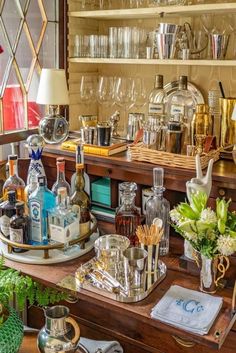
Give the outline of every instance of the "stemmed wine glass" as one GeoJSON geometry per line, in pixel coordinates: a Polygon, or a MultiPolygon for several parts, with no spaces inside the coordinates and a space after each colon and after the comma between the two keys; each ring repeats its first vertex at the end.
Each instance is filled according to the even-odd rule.
{"type": "Polygon", "coordinates": [[[131,99],[132,105],[130,106],[139,109],[143,107],[147,104],[147,93],[143,78],[139,77],[136,77],[132,79],[132,94],[131,99]]]}
{"type": "Polygon", "coordinates": [[[114,95],[115,91],[114,93],[115,85],[114,87],[115,78],[110,76],[108,77],[104,76],[100,76],[102,77],[99,77],[98,84],[97,99],[99,104],[101,104],[105,106],[112,106],[115,104],[114,95]]]}
{"type": "Polygon", "coordinates": [[[82,104],[88,105],[92,103],[96,98],[96,78],[92,76],[83,76],[81,77],[80,90],[80,99],[82,104]]]}
{"type": "Polygon", "coordinates": [[[115,92],[114,98],[115,96],[115,103],[124,110],[124,118],[123,120],[124,124],[123,129],[125,133],[127,122],[127,114],[128,110],[132,107],[133,104],[132,100],[133,88],[133,80],[129,77],[118,77],[117,79],[116,77],[115,89],[114,94],[115,92]]]}

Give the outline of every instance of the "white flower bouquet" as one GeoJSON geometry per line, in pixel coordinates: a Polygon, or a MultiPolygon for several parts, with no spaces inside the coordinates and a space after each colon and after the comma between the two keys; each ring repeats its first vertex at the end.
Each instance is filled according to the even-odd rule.
{"type": "Polygon", "coordinates": [[[183,202],[170,211],[170,216],[174,229],[187,240],[190,242],[194,249],[207,258],[212,259],[218,256],[228,256],[236,252],[236,213],[228,211],[231,200],[227,201],[224,199],[216,199],[216,209],[214,210],[207,206],[207,194],[200,192],[191,195],[191,200],[189,203],[183,202]]]}

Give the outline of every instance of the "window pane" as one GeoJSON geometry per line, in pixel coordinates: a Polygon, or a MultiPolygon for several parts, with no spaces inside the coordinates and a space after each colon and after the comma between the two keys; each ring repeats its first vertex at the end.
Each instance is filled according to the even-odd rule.
{"type": "Polygon", "coordinates": [[[9,38],[12,47],[14,46],[16,39],[17,32],[18,32],[21,19],[19,12],[16,6],[15,1],[5,1],[4,8],[3,6],[2,18],[7,31],[7,34],[9,38]]]}
{"type": "Polygon", "coordinates": [[[39,54],[39,59],[42,66],[42,67],[49,68],[53,68],[57,67],[57,56],[58,58],[57,51],[57,46],[54,45],[57,41],[57,24],[53,23],[48,23],[47,26],[43,41],[39,54]]]}
{"type": "Polygon", "coordinates": [[[30,67],[33,59],[33,54],[31,49],[26,35],[24,30],[23,28],[19,42],[16,53],[16,60],[22,76],[24,82],[26,83],[29,72],[30,67]]]}
{"type": "Polygon", "coordinates": [[[34,44],[35,48],[37,46],[42,28],[43,22],[40,9],[38,5],[38,0],[31,0],[26,17],[26,18],[29,28],[34,44]]]}
{"type": "Polygon", "coordinates": [[[39,123],[40,117],[41,119],[44,115],[44,106],[40,105],[37,104],[36,101],[39,83],[39,76],[36,70],[34,70],[34,72],[28,94],[28,120],[29,128],[37,127],[39,123]]]}
{"type": "Polygon", "coordinates": [[[43,2],[43,3],[47,17],[49,21],[57,21],[58,19],[56,4],[56,1],[54,0],[49,0],[51,1],[45,0],[43,2]]]}
{"type": "Polygon", "coordinates": [[[0,17],[0,45],[3,49],[2,54],[0,48],[0,97],[3,108],[0,111],[0,126],[5,131],[21,130],[27,128],[26,117],[28,120],[28,127],[31,128],[38,126],[39,120],[44,115],[45,107],[36,104],[36,98],[38,89],[40,68],[44,67],[53,68],[58,67],[58,21],[58,8],[59,0],[6,0],[3,2],[0,0],[0,5],[4,3],[0,17]],[[17,72],[20,72],[25,88],[21,87],[22,81],[18,79],[17,72]],[[43,11],[43,5],[47,17],[42,17],[43,11]],[[24,20],[27,26],[22,27],[24,20]],[[47,18],[50,22],[43,23],[47,18]],[[11,69],[12,58],[14,64],[11,69]],[[45,34],[41,31],[46,28],[45,34]],[[19,7],[21,5],[22,13],[19,7]],[[4,31],[4,27],[6,32],[6,37],[4,31]],[[12,48],[13,53],[9,49],[12,48]],[[28,33],[27,27],[30,33],[28,33]]]}
{"type": "Polygon", "coordinates": [[[11,68],[11,69],[9,78],[4,92],[3,99],[3,130],[8,131],[16,130],[24,128],[24,110],[23,95],[22,90],[18,82],[14,67],[11,68]]]}
{"type": "Polygon", "coordinates": [[[5,72],[7,65],[7,63],[9,59],[9,54],[7,49],[5,43],[2,30],[0,24],[0,44],[2,48],[3,52],[0,55],[0,95],[2,89],[1,89],[5,72]]]}

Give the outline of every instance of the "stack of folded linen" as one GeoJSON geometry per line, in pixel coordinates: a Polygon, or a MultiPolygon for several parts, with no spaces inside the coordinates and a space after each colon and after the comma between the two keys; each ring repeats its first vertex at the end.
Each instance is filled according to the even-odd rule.
{"type": "Polygon", "coordinates": [[[207,334],[214,322],[223,304],[223,299],[220,297],[215,297],[204,293],[184,288],[173,284],[159,302],[153,308],[151,312],[151,317],[184,330],[201,335],[207,334]]]}

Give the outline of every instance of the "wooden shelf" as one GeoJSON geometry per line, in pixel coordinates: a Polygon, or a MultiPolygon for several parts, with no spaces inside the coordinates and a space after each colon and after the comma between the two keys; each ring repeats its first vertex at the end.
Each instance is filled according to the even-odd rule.
{"type": "Polygon", "coordinates": [[[236,3],[220,3],[218,4],[208,4],[177,6],[153,7],[148,8],[128,9],[101,10],[85,11],[74,11],[67,13],[71,17],[89,18],[106,20],[113,19],[125,19],[148,18],[154,18],[158,16],[162,17],[172,15],[196,15],[206,13],[229,13],[236,12],[236,3]]]}
{"type": "Polygon", "coordinates": [[[77,58],[71,57],[73,58],[69,58],[69,62],[72,63],[98,64],[129,64],[162,65],[169,65],[192,66],[208,66],[225,67],[236,66],[236,60],[191,60],[169,59],[164,60],[156,59],[127,59],[121,58],[117,59],[105,58],[77,58]]]}

